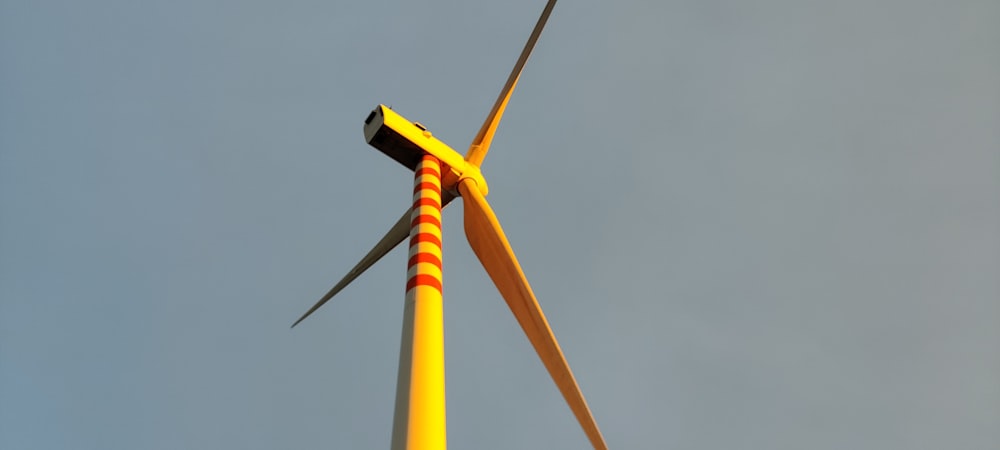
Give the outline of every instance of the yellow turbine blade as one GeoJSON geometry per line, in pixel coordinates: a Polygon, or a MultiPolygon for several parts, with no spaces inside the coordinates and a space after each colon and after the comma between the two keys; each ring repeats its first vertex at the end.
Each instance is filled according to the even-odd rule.
{"type": "MultiPolygon", "coordinates": [[[[371,250],[328,292],[292,325],[293,328],[318,309],[375,263],[409,236],[411,220],[411,209],[408,208],[404,214],[371,250]]],[[[455,198],[451,195],[446,193],[442,197],[442,209],[455,198]]]]}
{"type": "Polygon", "coordinates": [[[525,64],[557,0],[549,0],[546,5],[506,82],[483,125],[473,140],[467,153],[465,159],[476,167],[480,166],[488,151],[492,140],[507,104],[525,64]]]}
{"type": "Polygon", "coordinates": [[[587,404],[537,301],[494,213],[475,183],[467,178],[458,184],[464,207],[464,227],[470,245],[510,308],[595,449],[608,449],[587,404]]]}

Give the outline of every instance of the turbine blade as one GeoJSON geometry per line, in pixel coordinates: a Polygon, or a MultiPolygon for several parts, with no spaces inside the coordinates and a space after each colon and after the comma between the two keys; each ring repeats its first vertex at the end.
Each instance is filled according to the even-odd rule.
{"type": "Polygon", "coordinates": [[[549,0],[543,10],[532,32],[506,82],[483,125],[471,143],[465,159],[472,164],[478,167],[482,164],[511,95],[516,85],[521,72],[538,38],[548,19],[557,0],[549,0]]]}
{"type": "Polygon", "coordinates": [[[316,303],[292,325],[293,328],[329,300],[400,243],[409,235],[410,225],[410,208],[403,215],[371,250],[329,291],[316,303]]]}
{"type": "MultiPolygon", "coordinates": [[[[314,312],[390,251],[409,236],[411,220],[411,209],[408,208],[402,216],[372,249],[328,292],[292,325],[293,328],[314,312]]],[[[453,200],[455,196],[445,193],[442,199],[442,208],[453,200]]]]}
{"type": "Polygon", "coordinates": [[[510,308],[595,449],[608,449],[588,406],[536,299],[494,213],[474,181],[465,178],[459,185],[464,207],[464,227],[470,245],[510,308]]]}

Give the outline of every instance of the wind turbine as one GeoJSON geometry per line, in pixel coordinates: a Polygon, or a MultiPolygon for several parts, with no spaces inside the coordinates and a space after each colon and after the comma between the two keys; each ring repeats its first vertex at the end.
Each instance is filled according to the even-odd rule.
{"type": "Polygon", "coordinates": [[[549,0],[543,11],[495,103],[464,157],[436,138],[422,125],[408,120],[384,105],[378,105],[365,119],[364,132],[369,144],[415,172],[413,204],[373,248],[325,295],[291,326],[300,323],[406,238],[410,238],[406,292],[392,439],[392,449],[442,449],[446,447],[441,235],[441,209],[457,197],[463,198],[464,226],[469,244],[513,313],[595,449],[608,448],[493,210],[485,199],[488,189],[480,169],[501,118],[525,64],[556,2],[549,0]]]}

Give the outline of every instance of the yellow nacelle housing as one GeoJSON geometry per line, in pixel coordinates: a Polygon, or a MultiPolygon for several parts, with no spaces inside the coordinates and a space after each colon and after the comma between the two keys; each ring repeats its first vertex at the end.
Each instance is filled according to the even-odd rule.
{"type": "MultiPolygon", "coordinates": [[[[463,178],[471,178],[477,183],[484,195],[488,189],[478,167],[467,163],[463,156],[433,136],[431,132],[421,125],[410,121],[381,103],[367,117],[364,124],[365,140],[372,146],[409,169],[413,171],[424,154],[429,154],[435,157],[454,172],[455,178],[442,173],[442,179],[458,181],[463,178]]],[[[451,191],[455,186],[441,186],[451,191]]]]}

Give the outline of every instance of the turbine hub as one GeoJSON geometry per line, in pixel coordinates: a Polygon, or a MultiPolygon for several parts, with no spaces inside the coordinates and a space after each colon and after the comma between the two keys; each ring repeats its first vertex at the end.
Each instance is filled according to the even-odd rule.
{"type": "Polygon", "coordinates": [[[484,197],[488,194],[488,185],[479,168],[466,162],[463,168],[464,170],[460,172],[454,169],[446,176],[442,178],[442,188],[451,192],[457,196],[461,196],[457,185],[463,180],[468,179],[474,182],[484,197]]]}

